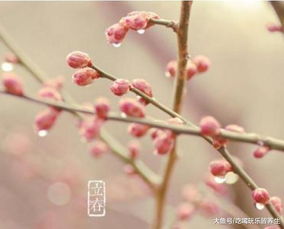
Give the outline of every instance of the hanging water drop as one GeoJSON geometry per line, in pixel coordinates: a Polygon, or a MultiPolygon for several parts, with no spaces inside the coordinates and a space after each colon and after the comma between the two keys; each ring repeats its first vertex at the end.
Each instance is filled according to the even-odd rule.
{"type": "Polygon", "coordinates": [[[13,64],[7,62],[3,62],[1,66],[1,68],[4,72],[8,72],[12,71],[14,67],[13,68],[13,64]]]}
{"type": "Polygon", "coordinates": [[[140,34],[144,34],[145,32],[145,30],[144,29],[141,29],[137,30],[137,33],[140,34]]]}
{"type": "Polygon", "coordinates": [[[261,210],[263,210],[265,207],[265,205],[261,203],[255,203],[255,205],[256,209],[261,210]]]}
{"type": "Polygon", "coordinates": [[[215,176],[214,178],[215,182],[221,184],[225,182],[226,180],[225,176],[215,176]]]}
{"type": "Polygon", "coordinates": [[[239,177],[236,173],[232,172],[228,172],[225,176],[225,182],[228,184],[233,184],[237,182],[239,178],[239,177]]]}
{"type": "Polygon", "coordinates": [[[121,43],[112,43],[112,44],[115,48],[119,48],[121,45],[121,43]]]}
{"type": "Polygon", "coordinates": [[[38,134],[39,137],[43,137],[47,136],[48,132],[47,130],[39,130],[37,134],[38,134]]]}

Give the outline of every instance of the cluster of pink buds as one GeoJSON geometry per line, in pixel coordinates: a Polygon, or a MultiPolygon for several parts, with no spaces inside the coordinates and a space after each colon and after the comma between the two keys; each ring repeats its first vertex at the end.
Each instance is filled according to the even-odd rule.
{"type": "Polygon", "coordinates": [[[119,47],[126,35],[129,30],[134,30],[138,32],[139,34],[143,34],[145,31],[145,29],[149,28],[154,23],[151,23],[151,19],[159,19],[158,15],[152,12],[138,11],[134,11],[121,18],[119,22],[109,27],[106,31],[106,38],[109,43],[114,45],[115,47],[119,47]]]}
{"type": "Polygon", "coordinates": [[[263,188],[256,188],[252,193],[252,197],[256,205],[256,208],[260,210],[264,209],[264,205],[265,205],[269,202],[270,198],[270,196],[267,190],[263,188]]]}
{"type": "Polygon", "coordinates": [[[94,144],[95,145],[92,145],[89,151],[91,155],[92,156],[96,158],[100,157],[108,151],[108,147],[104,142],[100,140],[96,140],[94,144]]]}
{"type": "Polygon", "coordinates": [[[22,81],[21,80],[16,74],[12,73],[3,73],[2,82],[2,83],[4,87],[6,92],[16,95],[21,96],[24,94],[23,85],[22,81]]]}
{"type": "MultiPolygon", "coordinates": [[[[199,55],[188,61],[187,63],[186,70],[186,74],[187,80],[190,80],[194,75],[206,72],[209,68],[211,64],[211,63],[208,57],[200,55],[199,55]]],[[[165,75],[168,77],[175,77],[177,74],[177,62],[176,60],[172,60],[167,64],[166,69],[165,75]]]]}
{"type": "Polygon", "coordinates": [[[270,24],[266,24],[268,25],[266,26],[268,31],[271,32],[282,32],[283,34],[284,30],[282,25],[278,25],[273,23],[270,24]]]}
{"type": "Polygon", "coordinates": [[[88,54],[78,51],[74,51],[69,54],[66,59],[68,65],[73,68],[78,69],[73,75],[72,77],[74,83],[80,86],[85,86],[90,84],[94,81],[93,80],[97,79],[101,76],[100,75],[96,70],[92,68],[93,65],[91,60],[88,54]]]}

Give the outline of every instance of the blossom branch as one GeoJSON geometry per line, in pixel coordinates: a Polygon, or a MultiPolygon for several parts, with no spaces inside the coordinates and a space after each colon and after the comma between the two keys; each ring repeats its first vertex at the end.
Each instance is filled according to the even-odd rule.
{"type": "MultiPolygon", "coordinates": [[[[282,26],[283,28],[284,26],[284,6],[283,2],[279,1],[270,1],[270,3],[272,6],[282,26]]],[[[282,33],[284,32],[282,29],[282,33]]]]}
{"type": "Polygon", "coordinates": [[[150,18],[150,23],[154,23],[153,24],[165,26],[173,29],[174,32],[177,32],[178,28],[178,24],[174,21],[163,19],[156,19],[152,18],[151,20],[150,18]]]}
{"type": "MultiPolygon", "coordinates": [[[[115,155],[124,161],[132,166],[137,174],[141,177],[152,190],[154,190],[156,186],[159,181],[159,177],[145,165],[142,161],[130,159],[125,153],[127,150],[109,134],[106,130],[102,130],[100,134],[100,138],[107,144],[113,153],[115,155]]],[[[5,45],[15,54],[16,54],[22,66],[26,68],[39,83],[44,83],[47,78],[43,72],[24,54],[20,48],[18,48],[14,41],[10,37],[3,27],[0,26],[0,38],[5,45]]],[[[74,104],[72,97],[68,94],[62,91],[63,97],[65,101],[71,104],[74,104]]],[[[76,116],[81,119],[83,119],[80,112],[70,109],[71,112],[76,116]]],[[[63,110],[63,105],[61,105],[61,106],[63,110]]],[[[33,98],[28,98],[31,100],[33,98]]]]}

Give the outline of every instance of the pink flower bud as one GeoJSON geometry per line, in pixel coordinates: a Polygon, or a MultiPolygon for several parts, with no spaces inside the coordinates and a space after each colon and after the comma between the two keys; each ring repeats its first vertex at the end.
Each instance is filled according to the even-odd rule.
{"type": "Polygon", "coordinates": [[[168,64],[167,63],[165,75],[168,77],[175,77],[177,72],[177,61],[175,60],[170,61],[168,64]]]}
{"type": "Polygon", "coordinates": [[[55,123],[58,117],[59,113],[60,112],[52,108],[47,108],[49,109],[46,109],[37,114],[35,118],[35,127],[36,131],[47,130],[51,129],[55,123]]]}
{"type": "Polygon", "coordinates": [[[72,76],[73,78],[73,82],[80,86],[84,86],[88,85],[92,83],[93,79],[96,79],[100,77],[99,73],[95,70],[91,68],[88,67],[77,70],[72,76]]]}
{"type": "Polygon", "coordinates": [[[226,173],[232,170],[232,168],[229,162],[228,162],[224,160],[216,160],[211,162],[210,162],[209,166],[211,174],[215,176],[222,176],[226,175],[226,173]]]}
{"type": "Polygon", "coordinates": [[[270,198],[270,201],[271,203],[279,214],[282,214],[283,208],[282,202],[280,198],[276,196],[274,196],[270,198]]]}
{"type": "Polygon", "coordinates": [[[205,178],[205,184],[209,187],[214,191],[217,193],[221,194],[222,195],[226,195],[228,193],[228,189],[227,188],[224,184],[216,183],[216,181],[215,181],[213,176],[211,175],[210,175],[205,178]]]}
{"type": "Polygon", "coordinates": [[[19,63],[19,59],[18,58],[15,54],[11,53],[7,53],[6,55],[5,53],[5,61],[11,63],[15,64],[19,63]]]}
{"type": "Polygon", "coordinates": [[[147,27],[148,21],[147,15],[143,12],[135,11],[130,13],[125,17],[124,17],[120,20],[120,24],[121,23],[126,27],[133,30],[139,30],[144,29],[147,27]]]}
{"type": "Polygon", "coordinates": [[[135,141],[131,141],[130,143],[129,141],[128,148],[129,152],[129,156],[131,159],[135,159],[139,156],[141,148],[140,150],[140,146],[139,142],[135,141]]]}
{"type": "Polygon", "coordinates": [[[190,80],[197,72],[197,68],[195,64],[193,62],[189,61],[188,61],[186,69],[186,72],[187,80],[190,80]]]}
{"type": "Polygon", "coordinates": [[[225,131],[226,130],[239,133],[244,133],[245,132],[244,128],[238,125],[232,124],[228,125],[225,127],[225,131]]]}
{"type": "Polygon", "coordinates": [[[44,86],[53,88],[57,90],[58,91],[62,89],[64,81],[65,80],[63,76],[58,76],[58,77],[50,79],[45,82],[44,81],[44,86]]]}
{"type": "Polygon", "coordinates": [[[196,66],[197,67],[197,71],[200,73],[206,72],[209,68],[211,64],[211,63],[208,57],[200,55],[198,56],[197,56],[193,58],[193,62],[196,66]]]}
{"type": "Polygon", "coordinates": [[[266,27],[269,32],[284,32],[284,30],[282,26],[283,25],[277,25],[273,23],[271,23],[266,26],[266,27]]]}
{"type": "Polygon", "coordinates": [[[218,205],[215,203],[209,200],[203,200],[199,205],[199,209],[203,215],[207,217],[211,217],[219,214],[220,213],[220,209],[218,205]]]}
{"type": "Polygon", "coordinates": [[[50,99],[57,101],[61,101],[62,99],[61,95],[58,92],[58,91],[53,88],[49,87],[44,87],[39,90],[38,95],[43,98],[50,99]]]}
{"type": "Polygon", "coordinates": [[[195,185],[189,184],[184,187],[183,186],[182,193],[182,198],[186,201],[194,203],[199,202],[201,200],[202,196],[201,194],[195,185]]]}
{"type": "Polygon", "coordinates": [[[99,135],[101,127],[103,123],[104,122],[100,119],[96,119],[92,120],[86,120],[81,124],[80,129],[80,135],[86,139],[86,141],[90,141],[94,139],[99,135]]]}
{"type": "Polygon", "coordinates": [[[24,94],[23,89],[23,85],[21,79],[16,75],[12,73],[4,73],[3,76],[2,81],[3,85],[5,88],[6,92],[8,92],[8,93],[20,96],[24,94]]]}
{"type": "Polygon", "coordinates": [[[220,132],[220,127],[221,127],[219,123],[215,118],[210,116],[205,116],[207,117],[202,118],[200,122],[201,134],[207,136],[215,136],[219,134],[220,132]]]}
{"type": "Polygon", "coordinates": [[[88,54],[80,51],[74,51],[67,55],[66,60],[68,65],[73,68],[79,68],[90,67],[92,66],[92,62],[88,54]]]}
{"type": "Polygon", "coordinates": [[[126,174],[130,176],[136,175],[136,172],[132,165],[128,164],[124,166],[123,169],[126,174]]]}
{"type": "Polygon", "coordinates": [[[121,99],[119,103],[120,111],[124,113],[128,116],[134,117],[141,118],[145,117],[145,109],[143,105],[142,105],[134,99],[130,98],[124,98],[126,99],[121,99]]]}
{"type": "Polygon", "coordinates": [[[151,138],[154,140],[156,138],[160,135],[164,133],[164,131],[160,129],[156,128],[151,128],[150,131],[151,138]]]}
{"type": "Polygon", "coordinates": [[[256,158],[261,158],[265,156],[270,150],[270,147],[266,146],[260,146],[253,152],[253,156],[256,158]]]}
{"type": "Polygon", "coordinates": [[[152,89],[151,85],[148,82],[143,79],[134,79],[132,83],[132,86],[137,89],[141,91],[145,94],[149,96],[150,97],[152,97],[153,96],[152,89]]]}
{"type": "Polygon", "coordinates": [[[96,140],[94,144],[90,149],[90,153],[92,156],[97,158],[102,156],[102,155],[108,151],[108,147],[103,141],[97,140],[96,140]]]}
{"type": "Polygon", "coordinates": [[[133,123],[128,126],[128,133],[133,136],[136,137],[140,137],[144,136],[147,132],[149,128],[149,126],[142,124],[137,123],[133,123]]]}
{"type": "Polygon", "coordinates": [[[195,210],[193,206],[191,204],[187,203],[183,203],[179,205],[177,209],[177,218],[182,221],[187,220],[189,220],[192,216],[193,215],[195,210]]]}
{"type": "Polygon", "coordinates": [[[98,98],[95,103],[95,110],[97,117],[104,119],[107,118],[108,113],[110,110],[110,105],[108,99],[104,98],[98,98]]]}
{"type": "Polygon", "coordinates": [[[174,143],[174,141],[173,137],[166,132],[165,132],[154,139],[154,143],[155,153],[161,155],[167,154],[172,148],[174,143]]]}
{"type": "Polygon", "coordinates": [[[222,147],[228,143],[228,140],[224,138],[221,136],[214,136],[213,139],[213,147],[217,149],[221,148],[222,147]]]}
{"type": "Polygon", "coordinates": [[[122,24],[120,23],[118,23],[111,26],[107,29],[105,35],[106,33],[106,38],[108,42],[108,43],[113,44],[120,44],[122,42],[128,31],[128,28],[122,24]]]}
{"type": "Polygon", "coordinates": [[[252,193],[252,197],[253,199],[256,203],[267,204],[270,198],[269,194],[267,190],[263,188],[259,188],[255,189],[252,193]]]}
{"type": "Polygon", "coordinates": [[[110,89],[115,95],[120,96],[124,95],[125,94],[129,91],[130,87],[130,84],[128,80],[120,79],[118,79],[114,81],[110,88],[110,89]]]}

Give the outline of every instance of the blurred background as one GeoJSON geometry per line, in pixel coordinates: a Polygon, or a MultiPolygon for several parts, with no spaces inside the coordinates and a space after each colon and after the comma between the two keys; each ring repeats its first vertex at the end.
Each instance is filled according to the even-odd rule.
{"type": "MultiPolygon", "coordinates": [[[[46,137],[41,138],[33,130],[34,117],[44,107],[1,94],[0,102],[0,228],[15,229],[46,228],[50,229],[107,228],[149,228],[153,214],[153,203],[152,198],[144,184],[137,178],[127,176],[123,170],[124,164],[109,152],[100,159],[93,159],[88,152],[89,145],[80,141],[76,119],[68,113],[61,114],[55,126],[46,137]],[[91,218],[87,216],[87,180],[102,179],[107,183],[107,212],[104,218],[91,218]]],[[[89,53],[96,65],[120,78],[130,79],[143,78],[152,84],[155,98],[171,107],[173,80],[164,77],[165,67],[169,61],[176,58],[176,43],[175,34],[169,29],[159,26],[154,26],[142,35],[132,32],[128,34],[121,47],[115,48],[107,43],[104,35],[105,29],[133,10],[143,10],[156,12],[161,18],[178,20],[180,3],[176,2],[100,2],[0,2],[0,24],[6,31],[21,50],[50,78],[62,75],[66,78],[64,87],[78,103],[93,102],[99,95],[111,99],[113,111],[117,110],[118,98],[113,96],[109,90],[110,82],[106,80],[98,80],[89,87],[79,87],[73,84],[71,78],[73,71],[65,63],[65,56],[74,49],[89,53]]],[[[213,115],[225,125],[235,123],[244,126],[247,131],[284,139],[283,121],[284,113],[283,100],[284,94],[283,87],[284,79],[283,75],[284,41],[281,33],[270,33],[265,29],[268,22],[279,22],[269,3],[249,0],[237,1],[193,2],[189,33],[189,48],[192,56],[200,54],[208,56],[212,62],[211,70],[194,78],[187,85],[188,93],[184,101],[183,115],[196,123],[201,117],[207,115],[213,115]]],[[[169,210],[166,217],[169,222],[174,216],[173,210],[181,200],[181,189],[186,184],[193,183],[201,186],[208,169],[208,163],[220,156],[202,140],[192,136],[182,136],[179,140],[179,149],[182,159],[178,161],[171,183],[168,199],[169,210]]],[[[260,186],[267,188],[271,194],[284,198],[283,169],[283,153],[274,151],[261,160],[253,159],[252,153],[254,146],[239,144],[230,144],[231,153],[241,159],[245,168],[260,186]]],[[[270,216],[266,210],[260,212],[254,209],[249,189],[239,180],[236,184],[230,185],[228,199],[251,217],[270,216]]],[[[153,155],[153,148],[149,135],[141,139],[142,151],[141,159],[158,174],[162,169],[166,158],[153,155]]],[[[15,66],[14,72],[21,76],[24,82],[26,91],[35,96],[40,86],[22,66],[15,66]]],[[[108,121],[106,127],[124,146],[131,138],[127,133],[127,125],[108,121]]],[[[186,228],[205,228],[232,227],[232,225],[222,226],[213,224],[212,217],[206,218],[198,214],[186,224],[186,228]]],[[[148,105],[147,110],[149,115],[162,119],[167,119],[167,115],[148,105]]],[[[0,41],[0,52],[3,63],[5,54],[10,50],[0,41]]],[[[217,203],[221,204],[223,197],[217,196],[217,203]]]]}

